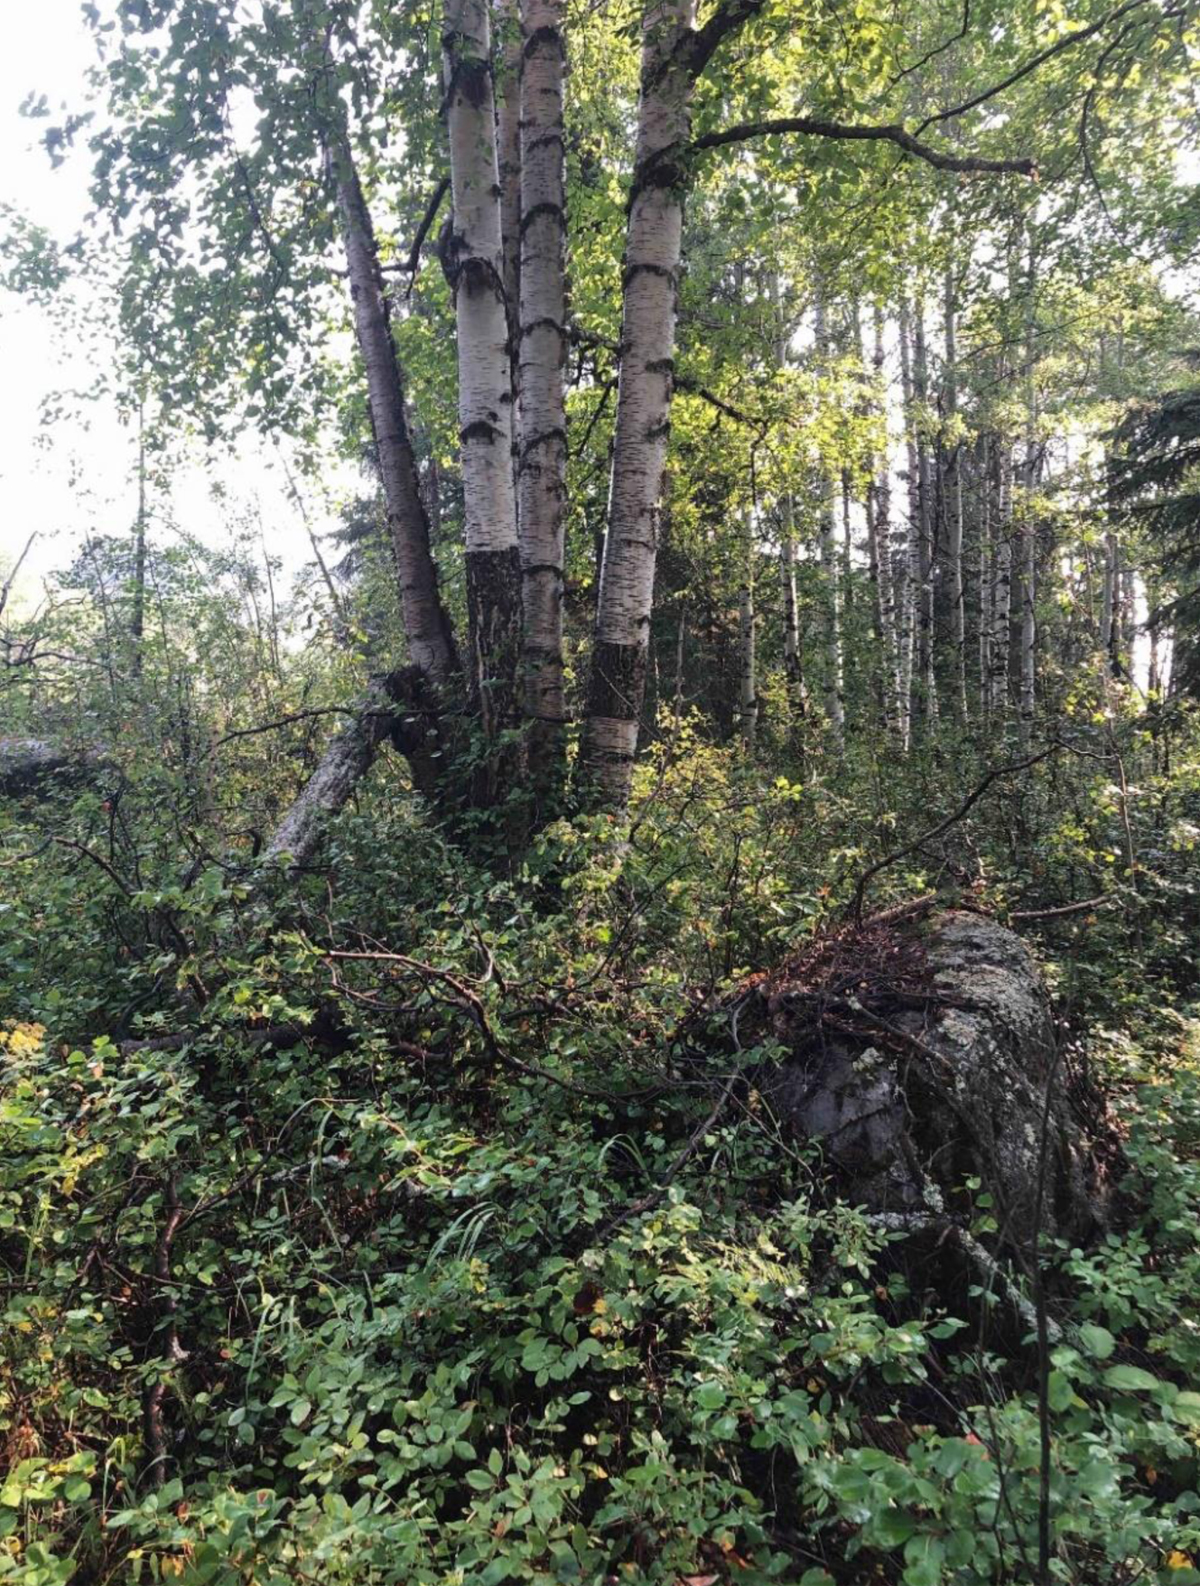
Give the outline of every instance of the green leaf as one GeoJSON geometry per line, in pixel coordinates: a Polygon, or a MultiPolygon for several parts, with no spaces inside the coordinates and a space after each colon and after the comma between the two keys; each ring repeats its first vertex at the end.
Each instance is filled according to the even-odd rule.
{"type": "Polygon", "coordinates": [[[726,1400],[725,1390],[720,1384],[714,1381],[708,1381],[700,1385],[696,1392],[696,1401],[701,1408],[708,1411],[716,1410],[722,1407],[726,1400]]]}
{"type": "Polygon", "coordinates": [[[1083,1323],[1079,1329],[1080,1343],[1086,1351],[1098,1359],[1103,1360],[1110,1357],[1115,1347],[1115,1337],[1106,1328],[1092,1323],[1083,1323]]]}
{"type": "Polygon", "coordinates": [[[1103,1380],[1106,1385],[1120,1391],[1152,1391],[1160,1386],[1160,1379],[1141,1368],[1129,1365],[1119,1364],[1104,1371],[1103,1380]]]}

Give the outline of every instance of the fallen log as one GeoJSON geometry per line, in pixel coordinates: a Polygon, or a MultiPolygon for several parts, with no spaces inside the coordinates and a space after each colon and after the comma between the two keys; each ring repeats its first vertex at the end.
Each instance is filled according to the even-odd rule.
{"type": "Polygon", "coordinates": [[[816,1145],[837,1192],[877,1215],[972,1217],[975,1184],[991,1197],[998,1244],[1025,1250],[1037,1225],[1043,1234],[1083,1238],[1105,1222],[1112,1167],[1119,1156],[1113,1136],[1098,1140],[1083,1122],[1057,1042],[1049,996],[1038,965],[1019,937],[990,918],[963,909],[930,913],[928,907],[906,917],[884,917],[829,934],[744,991],[738,1017],[740,1044],[769,1037],[783,1046],[784,1058],[757,1082],[792,1135],[816,1145]]]}
{"type": "Polygon", "coordinates": [[[54,778],[66,781],[79,781],[115,767],[105,747],[73,748],[42,739],[22,737],[0,737],[0,795],[21,796],[37,791],[40,785],[54,778]]]}

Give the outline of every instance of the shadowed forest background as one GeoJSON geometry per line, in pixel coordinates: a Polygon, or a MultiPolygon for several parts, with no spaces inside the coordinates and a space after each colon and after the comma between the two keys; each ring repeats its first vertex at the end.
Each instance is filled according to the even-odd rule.
{"type": "Polygon", "coordinates": [[[7,511],[0,575],[0,1579],[32,1586],[168,1580],[226,1586],[659,1582],[679,1586],[1200,1583],[1200,173],[1200,7],[1195,0],[646,0],[97,0],[80,8],[97,60],[86,104],[24,103],[48,158],[89,168],[93,209],[72,242],[0,209],[0,285],[94,355],[92,390],[55,395],[47,432],[84,433],[91,400],[117,405],[130,443],[129,512],[81,526],[53,572],[7,511]],[[227,488],[223,548],[193,530],[172,495],[182,471],[248,440],[270,447],[290,502],[284,526],[227,488]]]}

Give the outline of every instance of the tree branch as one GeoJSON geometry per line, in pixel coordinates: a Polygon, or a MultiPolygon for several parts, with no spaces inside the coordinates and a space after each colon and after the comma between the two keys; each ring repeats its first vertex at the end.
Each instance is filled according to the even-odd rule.
{"type": "Polygon", "coordinates": [[[761,12],[767,0],[724,0],[703,27],[685,33],[676,47],[673,58],[685,66],[694,79],[704,71],[714,53],[724,40],[761,12]]]}
{"type": "Polygon", "coordinates": [[[984,103],[1017,83],[1054,57],[1100,32],[1124,15],[1150,4],[1152,0],[1127,0],[1126,4],[1119,7],[1097,22],[1068,34],[1034,56],[1005,78],[962,103],[939,111],[927,118],[917,129],[917,137],[931,126],[960,116],[984,103]]]}
{"type": "Polygon", "coordinates": [[[892,143],[938,169],[967,173],[1005,173],[1036,177],[1038,168],[1032,159],[993,160],[975,156],[952,155],[930,147],[901,125],[864,125],[833,122],[807,117],[786,117],[739,124],[697,138],[690,144],[690,152],[700,152],[762,137],[795,133],[843,141],[883,141],[892,143]]]}

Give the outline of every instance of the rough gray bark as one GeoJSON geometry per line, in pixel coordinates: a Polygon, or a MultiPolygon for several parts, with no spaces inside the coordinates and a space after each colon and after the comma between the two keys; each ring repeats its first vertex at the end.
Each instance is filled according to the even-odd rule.
{"type": "Polygon", "coordinates": [[[37,791],[54,778],[70,781],[83,780],[115,766],[105,749],[99,746],[80,750],[47,740],[22,737],[0,738],[0,795],[19,796],[37,791]]]}
{"type": "Polygon", "coordinates": [[[374,229],[338,107],[329,107],[326,136],[352,296],[356,336],[367,374],[369,406],[398,572],[402,613],[411,659],[436,684],[446,684],[457,672],[458,664],[450,623],[439,593],[437,569],[431,551],[428,519],[423,503],[406,414],[402,374],[391,331],[389,306],[380,269],[374,229]]]}
{"type": "Polygon", "coordinates": [[[263,848],[264,858],[288,856],[294,864],[304,865],[316,850],[330,819],[345,807],[360,780],[370,768],[380,746],[389,741],[406,757],[417,790],[432,800],[445,791],[438,726],[438,695],[420,669],[413,666],[374,678],[347,723],[330,742],[321,760],[263,848]]]}
{"type": "MultiPolygon", "coordinates": [[[[844,960],[836,954],[825,960],[811,950],[784,966],[751,993],[760,1014],[789,1055],[767,1085],[773,1104],[799,1137],[817,1143],[840,1191],[877,1214],[941,1212],[969,1219],[973,1199],[967,1181],[977,1177],[994,1197],[1000,1245],[1022,1247],[1031,1235],[1043,1160],[1043,1117],[1047,1118],[1043,1232],[1079,1238],[1103,1219],[1106,1189],[1100,1170],[1105,1151],[1095,1152],[1072,1108],[1062,1067],[1057,1063],[1049,997],[1037,964],[1018,936],[992,920],[969,912],[949,911],[891,926],[866,926],[860,938],[843,942],[852,989],[839,979],[844,960]]],[[[742,1014],[742,1041],[753,1014],[742,1014]]]]}

